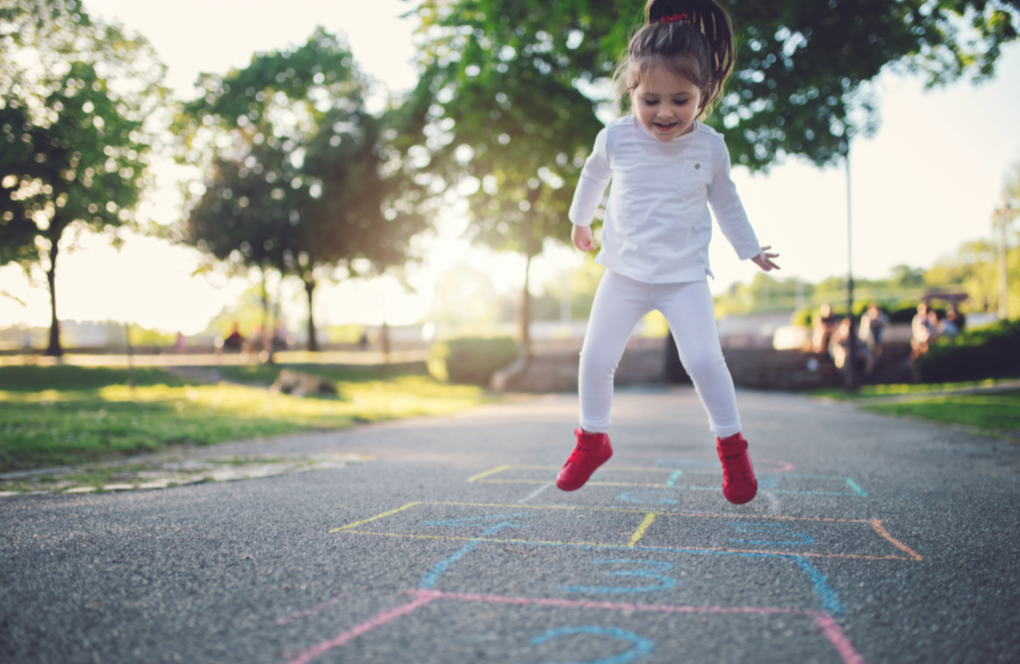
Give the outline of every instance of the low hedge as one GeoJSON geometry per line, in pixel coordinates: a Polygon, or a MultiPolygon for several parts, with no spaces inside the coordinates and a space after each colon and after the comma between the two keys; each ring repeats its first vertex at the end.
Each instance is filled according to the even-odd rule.
{"type": "Polygon", "coordinates": [[[917,359],[917,367],[923,381],[927,383],[956,382],[999,378],[1020,377],[1020,320],[1005,320],[993,325],[963,333],[954,338],[943,338],[926,353],[917,359]]]}
{"type": "Polygon", "coordinates": [[[434,343],[428,365],[430,374],[439,380],[451,382],[488,386],[495,372],[512,362],[519,354],[518,344],[511,336],[503,337],[465,337],[448,339],[434,343]]]}
{"type": "MultiPolygon", "coordinates": [[[[890,323],[910,323],[917,312],[917,303],[902,303],[898,302],[889,304],[885,303],[879,303],[879,310],[887,315],[890,323]]],[[[795,310],[791,317],[791,325],[798,326],[811,326],[820,314],[820,307],[806,308],[795,310]]],[[[853,311],[855,320],[859,320],[871,301],[866,300],[859,300],[854,303],[853,311]]],[[[832,304],[834,314],[841,317],[845,315],[846,309],[845,302],[841,303],[837,302],[832,304]]],[[[944,314],[944,309],[935,309],[944,314]]]]}

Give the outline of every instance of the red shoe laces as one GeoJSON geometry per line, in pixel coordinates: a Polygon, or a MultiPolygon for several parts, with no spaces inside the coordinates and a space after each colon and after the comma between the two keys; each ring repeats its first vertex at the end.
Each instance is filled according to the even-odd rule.
{"type": "Polygon", "coordinates": [[[725,474],[736,472],[750,472],[750,467],[749,458],[744,451],[738,454],[730,456],[724,456],[723,470],[725,474]]]}
{"type": "Polygon", "coordinates": [[[579,465],[584,465],[588,458],[595,453],[596,448],[592,447],[582,447],[578,444],[567,461],[579,465]]]}

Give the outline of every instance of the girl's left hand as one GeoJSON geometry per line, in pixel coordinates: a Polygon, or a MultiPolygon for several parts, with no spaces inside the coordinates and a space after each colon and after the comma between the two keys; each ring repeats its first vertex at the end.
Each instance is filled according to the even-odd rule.
{"type": "Polygon", "coordinates": [[[759,255],[750,259],[755,263],[763,270],[767,272],[774,269],[779,270],[779,266],[772,261],[773,258],[777,258],[780,254],[776,253],[768,253],[772,246],[765,246],[759,255]]]}

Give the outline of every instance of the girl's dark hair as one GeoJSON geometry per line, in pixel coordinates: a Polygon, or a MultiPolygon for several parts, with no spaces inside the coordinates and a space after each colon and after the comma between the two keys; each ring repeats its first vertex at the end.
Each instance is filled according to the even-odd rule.
{"type": "Polygon", "coordinates": [[[712,105],[722,96],[724,84],[734,67],[734,45],[732,24],[728,13],[713,0],[648,0],[645,11],[648,22],[631,38],[627,53],[617,68],[615,77],[621,99],[637,87],[652,67],[664,66],[698,86],[702,93],[698,117],[702,117],[710,113],[712,105]],[[663,22],[661,19],[685,15],[681,20],[663,22]]]}

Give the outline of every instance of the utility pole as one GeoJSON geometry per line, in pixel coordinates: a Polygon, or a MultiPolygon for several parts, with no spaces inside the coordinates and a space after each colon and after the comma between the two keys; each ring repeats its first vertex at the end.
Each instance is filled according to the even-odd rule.
{"type": "Polygon", "coordinates": [[[854,371],[857,339],[853,323],[853,303],[854,299],[853,290],[852,259],[851,173],[850,166],[850,138],[848,134],[846,150],[847,206],[847,249],[848,255],[847,278],[847,316],[849,321],[847,347],[847,355],[844,366],[845,378],[845,390],[850,391],[855,391],[856,387],[854,371]]]}

